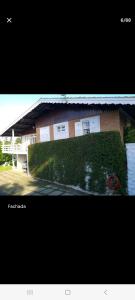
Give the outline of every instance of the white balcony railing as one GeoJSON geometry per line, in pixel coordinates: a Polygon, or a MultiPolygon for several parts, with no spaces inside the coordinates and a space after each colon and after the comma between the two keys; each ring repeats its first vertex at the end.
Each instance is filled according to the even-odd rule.
{"type": "Polygon", "coordinates": [[[2,145],[2,153],[15,154],[27,154],[28,150],[28,145],[24,144],[17,144],[13,145],[2,145]]]}

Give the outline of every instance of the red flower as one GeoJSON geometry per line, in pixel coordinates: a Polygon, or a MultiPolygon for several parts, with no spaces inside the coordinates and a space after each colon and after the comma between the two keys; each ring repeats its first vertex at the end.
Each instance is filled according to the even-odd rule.
{"type": "Polygon", "coordinates": [[[106,185],[110,188],[108,189],[117,190],[121,188],[121,184],[118,177],[116,175],[113,175],[109,176],[106,182],[106,185]]]}

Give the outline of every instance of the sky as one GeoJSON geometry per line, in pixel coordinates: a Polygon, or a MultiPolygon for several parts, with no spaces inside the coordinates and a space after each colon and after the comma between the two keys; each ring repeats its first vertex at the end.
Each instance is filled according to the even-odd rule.
{"type": "MultiPolygon", "coordinates": [[[[51,95],[45,94],[0,94],[0,132],[4,131],[4,129],[5,129],[13,122],[23,113],[31,106],[37,101],[41,98],[45,97],[48,98],[56,96],[54,97],[60,97],[60,95],[56,94],[55,95],[49,94],[51,95]]],[[[117,96],[129,96],[129,94],[113,94],[115,95],[109,94],[84,94],[78,95],[77,93],[76,96],[88,96],[90,97],[95,96],[99,97],[112,96],[110,97],[117,96]]],[[[66,95],[71,97],[76,95],[71,94],[68,94],[66,95]]],[[[135,94],[130,94],[130,96],[135,96],[135,94]]]]}
{"type": "Polygon", "coordinates": [[[7,95],[3,94],[5,95],[0,95],[0,132],[10,125],[10,123],[14,122],[14,120],[15,120],[31,106],[42,97],[45,95],[16,95],[18,94],[12,95],[7,95]]]}

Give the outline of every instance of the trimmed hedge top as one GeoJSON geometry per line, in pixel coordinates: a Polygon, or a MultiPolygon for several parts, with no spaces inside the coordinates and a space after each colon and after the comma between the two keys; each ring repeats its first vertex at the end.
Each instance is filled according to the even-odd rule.
{"type": "Polygon", "coordinates": [[[36,177],[69,185],[77,186],[83,189],[94,192],[102,193],[106,193],[106,179],[109,174],[115,173],[118,177],[121,183],[122,187],[119,192],[123,194],[126,193],[126,155],[124,145],[122,144],[119,132],[107,132],[93,133],[79,137],[34,144],[29,146],[29,166],[31,174],[36,177]]]}

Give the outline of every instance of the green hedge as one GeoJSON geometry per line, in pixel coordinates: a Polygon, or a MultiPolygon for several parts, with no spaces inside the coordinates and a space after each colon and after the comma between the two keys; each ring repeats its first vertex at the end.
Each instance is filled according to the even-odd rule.
{"type": "Polygon", "coordinates": [[[127,143],[135,143],[135,128],[131,126],[130,126],[126,128],[124,132],[124,142],[127,143]]]}
{"type": "Polygon", "coordinates": [[[61,140],[54,141],[34,144],[29,146],[29,166],[31,174],[36,177],[69,185],[77,186],[83,189],[94,192],[102,193],[106,193],[106,175],[115,172],[119,178],[122,185],[120,192],[122,194],[126,194],[126,155],[124,146],[121,142],[120,134],[117,132],[103,132],[99,133],[93,133],[83,136],[61,140]]]}

